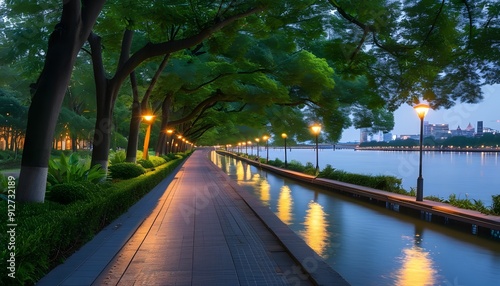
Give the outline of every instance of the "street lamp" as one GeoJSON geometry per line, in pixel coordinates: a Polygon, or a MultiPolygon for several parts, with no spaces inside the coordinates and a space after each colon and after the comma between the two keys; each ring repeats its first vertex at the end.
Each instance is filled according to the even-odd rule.
{"type": "Polygon", "coordinates": [[[282,133],[281,135],[284,140],[284,144],[285,158],[285,168],[287,168],[287,145],[286,143],[287,135],[286,133],[282,133]]]}
{"type": "Polygon", "coordinates": [[[255,138],[255,140],[257,143],[257,158],[260,164],[260,158],[259,151],[260,147],[259,143],[260,139],[259,138],[255,138]]]}
{"type": "Polygon", "coordinates": [[[312,131],[315,136],[316,146],[316,173],[320,172],[319,171],[319,167],[318,150],[318,135],[320,134],[321,130],[321,126],[318,124],[314,124],[311,128],[312,131]]]}
{"type": "Polygon", "coordinates": [[[269,155],[269,148],[268,144],[269,136],[265,135],[263,137],[264,142],[265,140],[266,142],[266,164],[268,163],[269,155]]]}
{"type": "Polygon", "coordinates": [[[251,147],[251,153],[253,156],[253,146],[251,141],[249,141],[251,140],[247,141],[247,146],[250,145],[251,147]]]}
{"type": "Polygon", "coordinates": [[[154,117],[154,115],[143,115],[142,117],[146,122],[148,125],[146,132],[144,144],[144,147],[142,159],[145,160],[149,159],[148,148],[150,137],[151,129],[154,117]]]}
{"type": "Polygon", "coordinates": [[[415,111],[416,111],[418,116],[420,119],[420,130],[419,159],[419,176],[417,180],[417,188],[416,201],[423,201],[423,185],[422,168],[422,164],[423,142],[423,128],[424,118],[426,115],[429,109],[430,108],[428,104],[427,104],[422,103],[415,106],[414,107],[415,111]]]}
{"type": "Polygon", "coordinates": [[[173,138],[172,137],[172,142],[170,142],[170,138],[171,138],[174,131],[173,129],[168,129],[166,130],[167,136],[166,141],[167,141],[166,143],[167,147],[166,154],[171,153],[172,146],[173,140],[173,138]]]}

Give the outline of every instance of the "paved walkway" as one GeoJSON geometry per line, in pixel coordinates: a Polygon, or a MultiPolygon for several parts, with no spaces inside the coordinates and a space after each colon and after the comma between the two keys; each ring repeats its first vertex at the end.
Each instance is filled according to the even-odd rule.
{"type": "Polygon", "coordinates": [[[166,179],[142,201],[101,233],[92,241],[41,280],[38,285],[232,285],[347,285],[344,279],[328,266],[294,233],[267,208],[263,206],[251,195],[242,189],[208,160],[208,149],[195,151],[175,175],[166,179]]]}

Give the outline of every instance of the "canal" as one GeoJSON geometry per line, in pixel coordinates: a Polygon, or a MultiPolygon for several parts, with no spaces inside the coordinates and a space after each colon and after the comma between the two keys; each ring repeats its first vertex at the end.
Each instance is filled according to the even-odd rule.
{"type": "Polygon", "coordinates": [[[440,225],[404,215],[364,202],[278,176],[233,158],[223,156],[212,152],[211,158],[213,162],[244,188],[259,198],[262,203],[267,206],[329,264],[353,285],[499,285],[500,277],[500,242],[466,233],[440,225]]]}

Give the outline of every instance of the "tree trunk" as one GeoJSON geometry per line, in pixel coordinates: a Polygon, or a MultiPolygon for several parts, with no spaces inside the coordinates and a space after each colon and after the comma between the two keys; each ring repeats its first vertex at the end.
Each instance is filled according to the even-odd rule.
{"type": "Polygon", "coordinates": [[[55,128],[62,103],[71,75],[77,54],[88,37],[105,0],[86,1],[74,0],[64,1],[61,19],[50,36],[44,66],[36,85],[29,110],[19,183],[17,190],[16,200],[26,202],[44,202],[49,160],[55,128]]]}
{"type": "Polygon", "coordinates": [[[141,120],[141,106],[139,100],[136,81],[134,72],[132,72],[130,76],[133,92],[132,116],[130,121],[129,130],[129,136],[127,144],[126,157],[126,162],[131,162],[135,163],[137,158],[138,140],[139,129],[141,120]]]}
{"type": "Polygon", "coordinates": [[[78,151],[77,144],[77,137],[76,135],[72,135],[71,138],[71,143],[72,147],[71,147],[73,152],[77,152],[78,151]]]}
{"type": "Polygon", "coordinates": [[[166,131],[168,127],[168,121],[170,114],[170,108],[173,98],[173,94],[168,94],[165,98],[162,103],[161,114],[161,133],[156,147],[157,153],[158,155],[160,152],[160,155],[165,153],[165,147],[169,136],[166,136],[166,131]]]}
{"type": "Polygon", "coordinates": [[[138,136],[140,127],[141,119],[141,112],[140,105],[133,103],[132,110],[132,117],[130,123],[129,132],[129,136],[127,145],[127,149],[126,162],[136,162],[136,159],[138,147],[138,136]]]}

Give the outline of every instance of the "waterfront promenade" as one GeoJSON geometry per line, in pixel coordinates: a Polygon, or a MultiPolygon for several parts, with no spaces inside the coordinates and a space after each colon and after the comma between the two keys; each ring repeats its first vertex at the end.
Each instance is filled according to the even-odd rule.
{"type": "Polygon", "coordinates": [[[328,265],[292,231],[254,197],[241,188],[208,159],[208,149],[201,149],[194,152],[174,175],[167,178],[128,212],[111,224],[65,262],[39,281],[38,285],[248,285],[347,285],[346,281],[328,265]]]}

